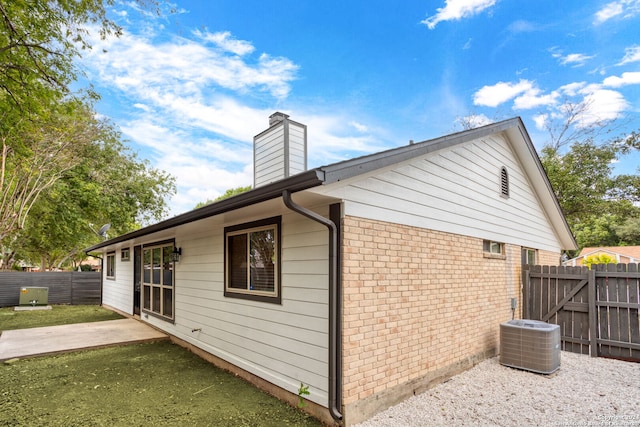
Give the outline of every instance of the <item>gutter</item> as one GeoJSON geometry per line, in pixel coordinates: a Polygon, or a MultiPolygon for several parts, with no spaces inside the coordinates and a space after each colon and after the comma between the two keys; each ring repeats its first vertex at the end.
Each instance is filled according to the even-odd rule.
{"type": "Polygon", "coordinates": [[[329,403],[328,408],[331,415],[336,421],[340,421],[344,418],[340,411],[339,404],[341,376],[338,357],[340,345],[338,298],[338,258],[337,254],[338,246],[338,232],[336,224],[332,221],[314,212],[294,203],[291,197],[291,190],[285,189],[282,193],[283,200],[286,207],[310,219],[326,226],[329,231],[329,394],[329,403]]]}

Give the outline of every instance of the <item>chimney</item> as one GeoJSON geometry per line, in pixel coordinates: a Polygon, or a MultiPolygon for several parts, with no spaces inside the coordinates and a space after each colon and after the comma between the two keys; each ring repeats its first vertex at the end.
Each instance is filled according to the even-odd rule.
{"type": "Polygon", "coordinates": [[[307,129],[306,125],[290,120],[288,115],[280,112],[276,112],[269,117],[269,128],[254,137],[254,188],[287,178],[293,175],[306,171],[307,167],[307,129]]]}

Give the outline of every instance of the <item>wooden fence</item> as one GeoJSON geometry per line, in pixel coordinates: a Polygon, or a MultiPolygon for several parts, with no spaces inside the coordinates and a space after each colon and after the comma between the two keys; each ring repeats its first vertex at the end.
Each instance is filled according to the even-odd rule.
{"type": "Polygon", "coordinates": [[[15,306],[19,304],[20,289],[24,287],[48,287],[48,304],[95,305],[101,304],[101,284],[99,272],[45,272],[41,273],[21,272],[0,272],[0,307],[15,306]]]}
{"type": "Polygon", "coordinates": [[[627,360],[640,361],[640,271],[638,264],[602,264],[593,266],[593,270],[583,267],[528,266],[523,271],[524,296],[523,317],[559,325],[561,329],[562,349],[566,351],[627,360]]]}

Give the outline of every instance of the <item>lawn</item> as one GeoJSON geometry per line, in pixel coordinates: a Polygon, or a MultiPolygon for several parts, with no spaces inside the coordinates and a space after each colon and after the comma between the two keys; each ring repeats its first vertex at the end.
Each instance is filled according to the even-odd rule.
{"type": "MultiPolygon", "coordinates": [[[[0,365],[0,425],[13,426],[157,426],[322,426],[320,422],[304,413],[259,390],[243,380],[216,367],[183,348],[168,341],[129,345],[17,360],[0,365]]],[[[0,329],[20,328],[17,322],[0,309],[0,329]]],[[[40,312],[17,312],[17,318],[26,318],[23,313],[36,314],[40,320],[40,312]]],[[[26,323],[32,327],[38,323],[30,319],[26,323]]],[[[87,322],[91,316],[77,316],[87,322]]],[[[103,315],[98,309],[96,316],[101,320],[103,315]]]]}
{"type": "Polygon", "coordinates": [[[122,319],[122,316],[112,311],[96,305],[80,305],[76,306],[66,305],[53,305],[51,310],[15,311],[13,307],[0,308],[0,331],[5,330],[12,330],[48,326],[111,320],[122,319]]]}

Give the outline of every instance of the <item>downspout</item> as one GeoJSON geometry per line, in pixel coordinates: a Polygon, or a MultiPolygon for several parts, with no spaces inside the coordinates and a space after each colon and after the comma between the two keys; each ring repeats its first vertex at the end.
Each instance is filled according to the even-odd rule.
{"type": "Polygon", "coordinates": [[[339,336],[338,289],[337,291],[338,277],[338,258],[337,254],[338,246],[338,230],[336,224],[332,221],[293,202],[290,190],[285,189],[282,194],[283,199],[285,206],[291,210],[296,212],[326,226],[329,232],[329,327],[329,411],[332,417],[337,421],[341,421],[343,418],[338,403],[340,392],[340,385],[341,379],[338,355],[338,350],[340,347],[339,336]]]}

